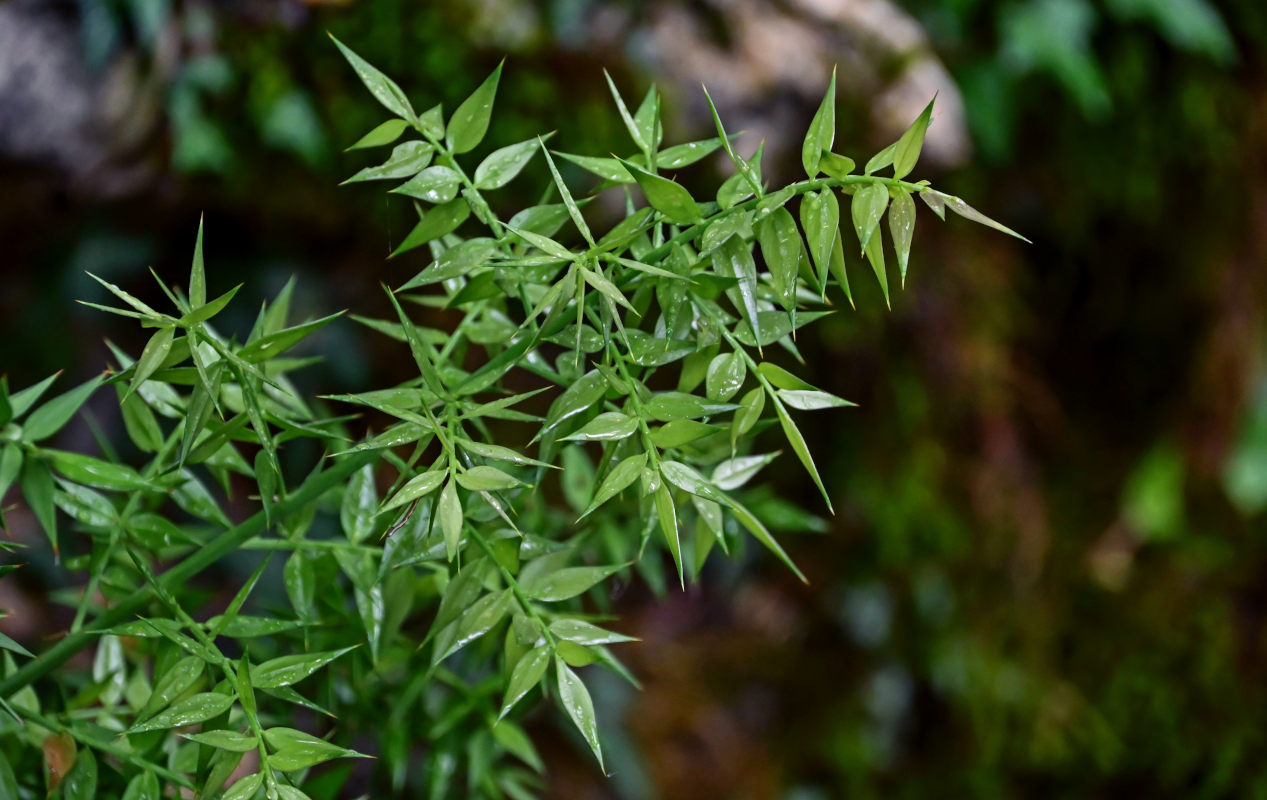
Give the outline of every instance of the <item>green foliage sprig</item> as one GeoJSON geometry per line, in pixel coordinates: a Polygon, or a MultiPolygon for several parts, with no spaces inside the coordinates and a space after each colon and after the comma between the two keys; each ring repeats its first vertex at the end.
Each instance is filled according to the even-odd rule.
{"type": "Polygon", "coordinates": [[[822,316],[833,283],[851,300],[846,264],[861,252],[889,300],[883,219],[904,282],[918,196],[941,217],[946,209],[1012,234],[959,199],[906,179],[917,161],[933,105],[857,174],[853,160],[834,152],[835,76],[803,141],[806,179],[772,191],[762,177],[762,150],[741,158],[713,106],[716,138],[668,147],[662,141],[660,96],[653,87],[633,112],[612,83],[612,95],[637,152],[623,158],[551,153],[544,136],[498,148],[471,169],[459,157],[482,144],[494,104],[501,66],[446,119],[439,105],[419,114],[396,83],[336,42],[374,97],[393,115],[352,147],[393,147],[389,159],[349,179],[400,181],[392,192],[412,199],[420,220],[392,255],[430,248],[426,268],[388,294],[394,319],[355,319],[407,346],[418,377],[384,390],[304,399],[289,375],[310,362],[288,351],[337,317],[291,323],[291,285],[261,311],[241,342],[214,324],[240,287],[209,300],[200,226],[186,294],[162,285],[175,311],[164,313],[102,280],[121,307],[96,306],[156,330],[135,360],[116,348],[113,370],[41,404],[55,377],[13,394],[0,382],[0,494],[15,482],[56,551],[60,510],[80,535],[64,566],[86,573],[69,633],[38,658],[8,637],[0,693],[0,796],[159,798],[178,786],[200,798],[326,798],[340,795],[348,769],[311,770],[371,739],[392,790],[426,786],[430,797],[529,797],[540,784],[541,761],[519,721],[537,696],[552,698],[603,764],[594,705],[577,670],[597,662],[636,684],[609,647],[632,639],[606,628],[605,582],[636,572],[663,589],[662,550],[679,585],[697,577],[714,548],[733,554],[751,537],[802,576],[763,521],[763,505],[748,484],[780,454],[758,446],[761,430],[776,427],[829,506],[832,501],[797,421],[799,413],[849,405],[763,357],[774,346],[797,356],[796,330],[822,316]],[[133,468],[103,438],[99,457],[48,445],[95,391],[115,391],[130,445],[147,459],[133,468]],[[539,203],[502,219],[485,196],[512,181],[539,153],[551,176],[539,203]],[[665,174],[723,150],[737,170],[711,198],[700,198],[665,174]],[[254,570],[214,616],[192,579],[230,556],[254,570]],[[597,235],[583,213],[596,192],[623,195],[626,216],[597,235]],[[599,177],[595,191],[581,197],[563,181],[556,157],[599,177]],[[223,499],[247,484],[257,512],[235,524],[223,499]],[[36,684],[85,649],[95,652],[91,674],[63,669],[55,687],[36,684]],[[426,327],[409,310],[456,310],[452,330],[426,327]],[[326,454],[314,464],[295,463],[291,440],[311,440],[326,454]],[[369,411],[390,420],[382,430],[354,437],[352,422],[369,411]],[[267,596],[269,565],[280,567],[284,598],[267,596]],[[858,249],[841,233],[843,195],[858,249]],[[421,770],[412,749],[426,747],[421,770]]]}

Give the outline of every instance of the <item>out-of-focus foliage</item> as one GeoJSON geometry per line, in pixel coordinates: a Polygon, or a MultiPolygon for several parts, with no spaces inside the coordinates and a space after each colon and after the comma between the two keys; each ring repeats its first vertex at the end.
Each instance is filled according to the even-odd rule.
{"type": "MultiPolygon", "coordinates": [[[[862,406],[814,431],[830,454],[818,461],[838,512],[822,535],[783,534],[794,559],[810,566],[808,590],[771,569],[766,580],[706,574],[703,590],[651,607],[637,585],[619,599],[644,643],[629,649],[643,692],[593,686],[600,719],[625,721],[607,733],[610,780],[599,779],[562,737],[542,749],[558,796],[823,798],[832,797],[1251,797],[1263,794],[1264,558],[1264,274],[1267,9],[1256,0],[1117,2],[1081,0],[911,0],[903,4],[961,94],[977,157],[943,177],[963,196],[992,196],[1006,221],[1035,240],[1033,248],[920,231],[910,270],[921,279],[894,297],[894,319],[884,319],[875,288],[858,285],[859,312],[843,311],[798,342],[813,382],[862,406]]],[[[61,312],[63,295],[87,296],[76,277],[85,268],[139,288],[142,264],[184,261],[188,218],[203,209],[225,221],[225,267],[279,286],[293,270],[320,269],[330,283],[298,301],[303,308],[350,306],[408,275],[356,251],[390,252],[411,223],[384,201],[372,226],[362,223],[364,201],[329,189],[337,151],[377,121],[323,39],[328,28],[423,95],[457,101],[468,76],[485,74],[507,50],[512,64],[499,105],[511,125],[519,106],[580,120],[551,144],[570,153],[616,150],[620,130],[598,120],[600,63],[620,81],[665,63],[650,56],[665,30],[695,32],[723,55],[707,63],[756,87],[746,107],[809,122],[818,98],[789,91],[777,76],[794,59],[728,65],[723,56],[752,42],[725,9],[759,5],[739,2],[360,2],[335,7],[255,3],[266,10],[243,16],[206,4],[216,32],[201,52],[228,65],[228,89],[199,97],[234,153],[226,173],[173,174],[168,117],[143,150],[158,180],[137,199],[90,204],[45,177],[14,173],[28,188],[21,205],[0,197],[0,221],[13,268],[0,295],[7,341],[23,341],[10,368],[32,382],[51,364],[101,361],[99,319],[61,312]],[[303,91],[323,127],[326,155],[310,168],[293,152],[266,146],[245,100],[252,76],[271,64],[278,85],[303,91]],[[631,21],[616,38],[594,38],[609,18],[631,21]]],[[[760,6],[787,24],[746,54],[811,27],[841,53],[865,37],[830,30],[816,13],[885,4],[790,0],[760,6]]],[[[326,370],[400,375],[395,359],[368,339],[348,338],[326,370]]],[[[847,111],[852,99],[841,91],[842,139],[884,143],[877,121],[847,111]]],[[[882,52],[842,66],[841,84],[868,68],[884,77],[910,62],[882,52]]],[[[39,589],[45,564],[23,569],[19,594],[39,589]]],[[[745,123],[751,137],[777,139],[781,125],[745,123]]],[[[31,609],[3,621],[10,633],[41,616],[31,609]]],[[[788,151],[770,170],[797,171],[800,152],[788,151]]],[[[707,136],[707,107],[683,137],[707,136]]],[[[536,131],[522,127],[489,135],[516,142],[536,131]]],[[[670,57],[683,61],[707,48],[676,47],[670,57]]]]}

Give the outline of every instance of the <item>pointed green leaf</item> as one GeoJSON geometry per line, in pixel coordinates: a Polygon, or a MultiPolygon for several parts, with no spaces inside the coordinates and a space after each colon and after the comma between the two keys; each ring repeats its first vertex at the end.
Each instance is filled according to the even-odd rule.
{"type": "Polygon", "coordinates": [[[23,440],[29,442],[37,442],[50,437],[59,431],[74,415],[101,383],[101,376],[96,376],[75,388],[48,401],[33,411],[23,424],[22,431],[23,440]]]}
{"type": "Polygon", "coordinates": [[[900,188],[890,204],[888,220],[900,271],[902,287],[904,286],[915,221],[915,206],[912,196],[904,189],[900,188]]]}
{"type": "Polygon", "coordinates": [[[452,152],[458,154],[467,152],[475,148],[482,140],[487,130],[503,65],[499,64],[489,76],[455,111],[449,121],[446,136],[446,143],[452,152]]]}
{"type": "Polygon", "coordinates": [[[831,266],[832,252],[839,229],[839,204],[834,192],[829,189],[824,191],[807,193],[803,196],[800,208],[801,221],[805,234],[809,252],[816,267],[819,283],[825,289],[828,274],[831,266]]]}
{"type": "Polygon", "coordinates": [[[670,221],[682,225],[690,225],[702,221],[699,208],[686,188],[673,181],[645,170],[631,162],[621,160],[621,164],[632,174],[646,196],[648,203],[670,221]]]}
{"type": "Polygon", "coordinates": [[[855,307],[847,275],[842,234],[838,227],[835,232],[829,265],[829,270],[841,286],[851,307],[855,307]]]}
{"type": "Polygon", "coordinates": [[[363,59],[330,34],[331,38],[375,99],[391,112],[404,119],[412,122],[415,118],[415,114],[407,97],[397,84],[363,59]]]}
{"type": "Polygon", "coordinates": [[[267,689],[288,686],[303,680],[356,647],[346,647],[339,650],[289,655],[275,658],[253,666],[250,671],[250,681],[252,686],[259,689],[267,689]]]}
{"type": "Polygon", "coordinates": [[[377,147],[392,143],[399,138],[408,127],[408,122],[402,119],[391,119],[377,126],[352,145],[346,148],[345,151],[377,147]]]}
{"type": "Polygon", "coordinates": [[[595,241],[589,228],[581,213],[579,208],[572,195],[562,178],[549,152],[544,145],[544,140],[539,140],[541,149],[544,155],[556,187],[565,206],[574,223],[584,239],[591,247],[595,246],[595,241]]]}
{"type": "Polygon", "coordinates": [[[430,493],[439,487],[447,474],[441,470],[433,470],[416,476],[404,485],[383,508],[384,511],[393,509],[413,501],[430,493]]]}
{"type": "MultiPolygon", "coordinates": [[[[697,162],[711,154],[722,147],[722,141],[718,136],[714,138],[671,146],[660,151],[656,156],[657,167],[661,169],[678,169],[697,162]]],[[[734,139],[738,134],[732,134],[729,138],[734,139]]]]}
{"type": "Polygon", "coordinates": [[[832,178],[840,179],[850,175],[856,166],[852,158],[830,152],[822,152],[818,164],[819,170],[832,178]]]}
{"type": "Polygon", "coordinates": [[[172,344],[175,332],[173,328],[161,328],[150,338],[137,361],[135,369],[128,391],[130,393],[147,380],[163,363],[172,349],[172,344]]]}
{"type": "Polygon", "coordinates": [[[544,574],[523,582],[521,588],[528,597],[545,602],[555,602],[569,599],[583,593],[621,569],[621,565],[598,567],[568,567],[544,574]]]}
{"type": "Polygon", "coordinates": [[[437,663],[472,641],[487,633],[504,618],[513,600],[512,590],[508,589],[484,595],[464,610],[458,620],[454,638],[439,658],[435,659],[437,663]]]}
{"type": "Polygon", "coordinates": [[[499,713],[499,719],[504,717],[511,708],[539,683],[546,671],[550,656],[550,651],[548,645],[541,645],[531,650],[519,659],[512,671],[506,690],[502,707],[499,713]]]}
{"type": "Polygon", "coordinates": [[[263,731],[264,739],[274,751],[268,758],[268,764],[271,768],[285,772],[292,772],[308,768],[332,759],[342,757],[361,756],[356,752],[330,743],[311,734],[291,728],[275,727],[263,731]]]}
{"type": "Polygon", "coordinates": [[[756,268],[750,248],[746,246],[740,237],[731,235],[716,251],[713,257],[714,270],[720,277],[737,279],[738,285],[734,291],[738,293],[739,301],[736,305],[740,307],[752,331],[761,331],[760,320],[756,297],[757,289],[757,279],[756,268]]]}
{"type": "Polygon", "coordinates": [[[182,316],[177,323],[182,327],[188,327],[207,320],[213,317],[223,309],[230,302],[242,285],[240,284],[213,300],[206,303],[195,305],[191,304],[191,310],[182,316]]]}
{"type": "Polygon", "coordinates": [[[638,430],[639,424],[638,419],[619,412],[606,412],[601,414],[574,433],[564,438],[564,440],[583,441],[613,441],[627,438],[638,430]]]}
{"type": "Polygon", "coordinates": [[[424,214],[422,218],[403,241],[391,254],[392,258],[443,236],[456,230],[470,215],[470,207],[464,198],[459,197],[446,203],[436,206],[424,214]]]}
{"type": "Polygon", "coordinates": [[[240,753],[248,752],[258,747],[258,739],[253,735],[228,730],[214,730],[195,734],[183,734],[183,738],[215,748],[240,753]]]}
{"type": "Polygon", "coordinates": [[[356,544],[367,538],[372,532],[377,511],[378,500],[372,463],[368,463],[350,476],[344,490],[340,510],[341,528],[350,543],[356,544]]]}
{"type": "Polygon", "coordinates": [[[606,630],[583,620],[567,618],[554,619],[549,628],[558,638],[587,646],[638,641],[636,638],[606,630]]]}
{"type": "Polygon", "coordinates": [[[896,153],[897,143],[896,141],[874,155],[867,163],[864,168],[864,175],[870,175],[892,164],[896,153]]]}
{"type": "Polygon", "coordinates": [[[604,479],[595,493],[593,499],[579,518],[583,518],[627,488],[637,480],[646,462],[647,457],[645,453],[638,453],[624,459],[613,468],[604,479]]]}
{"type": "Polygon", "coordinates": [[[469,491],[493,491],[509,489],[524,485],[521,481],[506,473],[492,466],[482,465],[470,468],[456,476],[457,483],[463,488],[469,491]]]}
{"type": "Polygon", "coordinates": [[[773,553],[803,582],[808,582],[805,576],[796,566],[787,554],[770,533],[763,523],[747,508],[731,498],[729,508],[735,517],[756,539],[773,553]]]}
{"type": "Polygon", "coordinates": [[[780,390],[778,394],[780,398],[786,405],[799,410],[817,410],[829,408],[855,406],[855,404],[826,392],[815,390],[780,390]]]}
{"type": "Polygon", "coordinates": [[[728,401],[741,389],[747,374],[745,362],[738,353],[724,353],[714,357],[708,367],[706,382],[706,395],[711,400],[722,402],[728,401]]]}
{"type": "Polygon", "coordinates": [[[813,179],[820,173],[819,164],[821,151],[830,151],[834,142],[835,124],[836,71],[834,67],[832,75],[823,99],[808,129],[802,145],[802,164],[809,178],[813,179]]]}
{"type": "Polygon", "coordinates": [[[924,109],[918,118],[902,135],[896,143],[893,157],[894,177],[900,179],[909,174],[914,167],[921,151],[926,130],[930,122],[932,109],[936,98],[934,97],[924,109]]]}
{"type": "Polygon", "coordinates": [[[299,325],[283,329],[255,340],[242,347],[238,354],[241,359],[250,363],[257,363],[271,359],[284,352],[342,315],[342,311],[316,320],[299,325]]]}
{"type": "Polygon", "coordinates": [[[660,527],[665,539],[679,576],[680,584],[684,587],[684,575],[682,561],[680,538],[674,500],[666,484],[662,482],[657,488],[654,495],[654,502],[660,527]]]}
{"type": "Polygon", "coordinates": [[[809,451],[808,446],[802,434],[780,403],[775,403],[776,411],[783,431],[790,445],[820,491],[829,509],[832,509],[831,500],[823,483],[809,451]]]}
{"type": "Polygon", "coordinates": [[[209,692],[194,695],[174,703],[171,707],[143,723],[136,725],[129,729],[128,733],[137,733],[185,726],[205,721],[224,713],[233,705],[234,697],[231,695],[209,692]]]}
{"type": "Polygon", "coordinates": [[[851,200],[851,215],[860,244],[860,252],[865,252],[889,201],[888,188],[878,183],[873,183],[858,190],[851,200]]]}
{"type": "Polygon", "coordinates": [[[387,161],[380,165],[363,169],[344,181],[340,185],[371,180],[396,180],[413,176],[426,168],[433,158],[435,152],[433,146],[425,142],[415,140],[405,142],[395,147],[387,161]]]}
{"type": "Polygon", "coordinates": [[[388,191],[391,193],[404,195],[437,205],[451,202],[457,195],[461,180],[457,172],[446,166],[434,165],[424,169],[405,183],[388,191]]]}
{"type": "Polygon", "coordinates": [[[632,183],[635,179],[622,165],[618,159],[614,158],[584,156],[555,151],[554,155],[571,162],[607,181],[618,184],[632,183]]]}
{"type": "Polygon", "coordinates": [[[203,218],[200,214],[199,224],[192,263],[189,286],[189,300],[191,308],[196,308],[206,303],[206,289],[205,268],[203,254],[203,218]]]}
{"type": "Polygon", "coordinates": [[[881,235],[877,229],[867,246],[866,256],[881,287],[886,301],[886,306],[890,306],[890,299],[884,253],[881,235]]]}
{"type": "Polygon", "coordinates": [[[621,117],[632,139],[639,150],[644,151],[651,149],[650,144],[644,137],[641,128],[630,113],[622,98],[609,73],[604,68],[604,75],[621,117]]]}
{"type": "Polygon", "coordinates": [[[555,657],[555,664],[560,702],[571,719],[593,752],[602,769],[603,764],[601,746],[598,739],[597,726],[592,701],[588,691],[582,681],[564,662],[561,658],[555,657]]]}
{"type": "Polygon", "coordinates": [[[45,461],[28,457],[23,465],[20,484],[23,497],[43,529],[51,545],[55,555],[59,552],[58,547],[55,504],[54,503],[54,483],[51,471],[45,461]]]}
{"type": "Polygon", "coordinates": [[[45,452],[58,472],[67,478],[78,483],[104,489],[125,491],[144,490],[158,491],[159,487],[144,478],[132,468],[125,465],[112,463],[77,453],[55,450],[46,450],[45,452]]]}
{"type": "Polygon", "coordinates": [[[263,784],[263,774],[255,773],[238,779],[221,795],[221,800],[251,800],[263,784]]]}
{"type": "Polygon", "coordinates": [[[517,176],[541,147],[541,142],[549,136],[531,139],[497,149],[487,156],[477,167],[474,174],[474,183],[478,189],[491,190],[503,187],[517,176]]]}
{"type": "Polygon", "coordinates": [[[730,491],[741,487],[753,477],[765,466],[772,462],[780,453],[776,452],[766,454],[735,457],[718,463],[712,472],[711,481],[719,490],[730,491]]]}
{"type": "Polygon", "coordinates": [[[786,208],[780,206],[757,224],[756,231],[764,259],[770,272],[771,280],[775,292],[786,311],[794,308],[798,271],[804,248],[799,231],[791,214],[786,208]]]}
{"type": "Polygon", "coordinates": [[[450,561],[456,556],[460,542],[463,522],[462,507],[457,492],[457,483],[451,478],[442,490],[438,506],[438,514],[445,545],[447,556],[450,561]]]}
{"type": "Polygon", "coordinates": [[[922,193],[927,201],[932,199],[927,196],[932,195],[957,214],[965,218],[1012,236],[1028,243],[1033,243],[1020,234],[983,214],[965,202],[961,198],[934,191],[922,193]]]}
{"type": "Polygon", "coordinates": [[[681,419],[697,419],[724,413],[737,408],[737,406],[725,403],[711,401],[695,395],[679,392],[662,392],[656,394],[644,405],[644,409],[651,418],[664,422],[681,419]]]}
{"type": "Polygon", "coordinates": [[[36,384],[14,393],[9,398],[13,418],[19,418],[31,408],[51,385],[62,373],[59,371],[36,384]]]}
{"type": "Polygon", "coordinates": [[[759,373],[774,386],[780,389],[803,390],[815,390],[814,386],[772,362],[767,361],[761,363],[758,368],[759,373]]]}

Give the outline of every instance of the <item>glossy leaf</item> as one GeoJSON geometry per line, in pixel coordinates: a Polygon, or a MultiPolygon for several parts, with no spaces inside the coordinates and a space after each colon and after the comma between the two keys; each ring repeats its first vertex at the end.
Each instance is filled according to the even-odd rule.
{"type": "Polygon", "coordinates": [[[387,160],[378,166],[363,169],[342,183],[345,184],[373,180],[396,180],[410,177],[420,172],[430,164],[435,152],[433,147],[425,142],[415,140],[405,142],[395,147],[387,160]]]}
{"type": "Polygon", "coordinates": [[[646,453],[638,453],[624,459],[613,468],[603,480],[596,491],[592,500],[579,518],[585,517],[633,484],[638,478],[647,461],[646,453]]]}
{"type": "Polygon", "coordinates": [[[493,491],[509,489],[524,485],[516,478],[492,466],[479,465],[457,474],[456,478],[457,482],[461,487],[470,491],[493,491]]]}
{"type": "Polygon", "coordinates": [[[604,412],[578,430],[563,439],[578,441],[612,441],[627,438],[637,431],[639,424],[637,419],[619,412],[604,412]]]}
{"type": "Polygon", "coordinates": [[[706,391],[708,399],[721,402],[729,401],[742,387],[747,375],[747,369],[744,361],[738,353],[725,353],[714,357],[708,367],[706,382],[706,391]]]}
{"type": "Polygon", "coordinates": [[[594,645],[620,643],[638,641],[636,638],[604,629],[583,620],[566,618],[555,619],[548,628],[558,638],[584,645],[594,645]]]}
{"type": "Polygon", "coordinates": [[[489,76],[454,112],[449,121],[446,133],[446,142],[450,150],[455,153],[465,153],[475,148],[483,139],[488,127],[502,68],[501,63],[489,76]]]}
{"type": "Polygon", "coordinates": [[[598,738],[597,725],[591,698],[583,682],[561,658],[555,657],[555,663],[559,700],[567,713],[593,752],[601,768],[603,763],[601,748],[598,738]]]}
{"type": "Polygon", "coordinates": [[[487,190],[497,189],[506,185],[518,175],[541,147],[540,140],[535,138],[500,148],[489,154],[476,168],[473,179],[477,188],[487,190]]]}
{"type": "Polygon", "coordinates": [[[464,198],[459,197],[437,206],[426,212],[398,247],[389,256],[394,257],[453,232],[470,216],[470,207],[464,198]]]}
{"type": "Polygon", "coordinates": [[[802,146],[802,164],[807,174],[811,179],[816,177],[819,173],[820,154],[824,151],[829,151],[834,143],[835,129],[835,117],[836,71],[833,67],[833,72],[823,99],[807,131],[802,146]]]}
{"type": "Polygon", "coordinates": [[[457,196],[461,181],[460,176],[450,166],[434,165],[424,169],[405,183],[390,190],[391,193],[404,195],[437,205],[450,202],[457,196]]]}
{"type": "Polygon", "coordinates": [[[817,270],[819,284],[824,287],[831,267],[832,251],[839,232],[839,204],[835,194],[830,189],[817,192],[810,192],[803,195],[800,207],[800,217],[810,255],[817,270]]]}
{"type": "Polygon", "coordinates": [[[830,511],[832,507],[830,498],[819,474],[809,450],[808,446],[802,434],[785,410],[782,405],[776,403],[776,411],[785,436],[793,450],[818,488],[830,511]]]}
{"type": "MultiPolygon", "coordinates": [[[[39,442],[52,436],[64,427],[98,387],[101,382],[101,377],[94,377],[63,394],[56,396],[33,410],[22,426],[22,438],[28,442],[39,442]]],[[[16,401],[13,407],[19,407],[16,401]]]]}
{"type": "Polygon", "coordinates": [[[959,198],[930,190],[921,194],[930,205],[939,201],[946,208],[965,218],[1012,236],[1028,243],[1033,243],[1020,234],[983,214],[959,198]]]}
{"type": "Polygon", "coordinates": [[[445,544],[445,549],[450,562],[456,556],[462,533],[463,510],[457,492],[457,483],[451,478],[445,485],[441,493],[438,506],[438,516],[445,544]]]}
{"type": "Polygon", "coordinates": [[[736,279],[738,283],[736,290],[739,297],[738,305],[753,331],[761,331],[759,311],[756,299],[757,289],[757,276],[755,263],[751,251],[738,236],[730,236],[718,249],[713,258],[714,268],[719,276],[736,279]]]}
{"type": "Polygon", "coordinates": [[[526,581],[522,586],[523,591],[531,598],[545,602],[555,602],[570,599],[588,590],[620,569],[620,566],[607,566],[603,567],[569,567],[545,574],[533,580],[526,581]]]}
{"type": "Polygon", "coordinates": [[[367,464],[351,475],[344,491],[340,509],[340,521],[344,534],[351,543],[356,544],[367,538],[372,532],[377,511],[378,499],[372,465],[367,464]]]}
{"type": "Polygon", "coordinates": [[[392,119],[380,124],[344,150],[348,151],[376,147],[392,143],[401,136],[408,127],[408,122],[403,119],[392,119]]]}
{"type": "Polygon", "coordinates": [[[661,483],[654,493],[653,498],[659,524],[679,576],[680,582],[684,587],[684,575],[682,561],[680,538],[675,506],[671,493],[665,484],[661,483]]]}
{"type": "Polygon", "coordinates": [[[196,694],[176,702],[166,709],[148,720],[129,729],[129,734],[185,726],[205,721],[228,711],[235,701],[232,695],[209,692],[196,694]]]}
{"type": "Polygon", "coordinates": [[[254,735],[228,730],[214,730],[195,734],[183,734],[184,738],[215,748],[229,751],[243,753],[258,748],[258,740],[254,735]]]}
{"type": "Polygon", "coordinates": [[[891,202],[888,214],[889,225],[903,286],[906,275],[915,221],[915,206],[912,196],[904,189],[899,189],[891,202]]]}
{"type": "Polygon", "coordinates": [[[730,491],[741,487],[754,477],[763,468],[774,460],[780,454],[776,452],[767,454],[736,457],[722,461],[714,467],[711,477],[712,484],[722,491],[730,491]]]}
{"type": "Polygon", "coordinates": [[[678,183],[650,172],[630,162],[621,160],[621,163],[634,178],[642,189],[649,204],[670,221],[682,225],[690,225],[702,220],[700,211],[689,191],[678,183]]]}
{"type": "Polygon", "coordinates": [[[780,390],[778,394],[781,400],[789,407],[800,410],[817,410],[829,408],[855,406],[855,404],[826,392],[814,390],[780,390]]]}
{"type": "Polygon", "coordinates": [[[58,554],[58,541],[54,495],[54,483],[52,474],[47,463],[41,459],[27,458],[23,464],[20,482],[20,486],[23,497],[43,529],[55,554],[58,554]]]}
{"type": "Polygon", "coordinates": [[[444,480],[447,473],[441,470],[433,470],[416,476],[399,489],[383,507],[384,511],[393,509],[414,501],[436,490],[444,480]]]}
{"type": "Polygon", "coordinates": [[[413,121],[416,116],[408,99],[398,85],[347,47],[331,34],[331,38],[375,99],[391,112],[406,120],[413,121]]]}
{"type": "Polygon", "coordinates": [[[275,658],[253,666],[250,671],[250,679],[252,687],[264,689],[288,686],[301,681],[356,647],[346,647],[339,650],[288,655],[275,658]]]}
{"type": "Polygon", "coordinates": [[[894,177],[900,179],[909,174],[916,164],[923,144],[925,133],[931,119],[931,114],[935,101],[935,97],[924,109],[916,120],[902,135],[896,143],[893,155],[894,177]]]}
{"type": "Polygon", "coordinates": [[[853,222],[860,244],[861,250],[865,252],[868,246],[889,201],[889,193],[884,185],[876,183],[862,188],[853,196],[851,203],[851,213],[853,222]]]}
{"type": "Polygon", "coordinates": [[[830,152],[823,152],[819,158],[818,169],[830,177],[839,179],[846,177],[852,173],[856,165],[852,158],[830,152]]]}
{"type": "Polygon", "coordinates": [[[774,290],[786,310],[793,307],[800,261],[803,256],[803,244],[794,219],[786,208],[779,207],[758,223],[756,229],[762,252],[769,270],[774,290]]]}

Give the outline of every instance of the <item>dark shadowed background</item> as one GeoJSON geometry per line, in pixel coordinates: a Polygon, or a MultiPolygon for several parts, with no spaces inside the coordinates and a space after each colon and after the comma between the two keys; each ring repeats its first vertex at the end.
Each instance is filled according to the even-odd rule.
{"type": "MultiPolygon", "coordinates": [[[[136,353],[143,332],[72,301],[102,299],[87,269],[145,298],[159,295],[146,267],[177,283],[187,271],[199,214],[205,214],[208,269],[215,290],[245,281],[239,314],[299,275],[298,312],[384,314],[380,282],[398,285],[422,267],[420,251],[385,260],[408,229],[410,209],[367,184],[336,185],[372,158],[341,151],[384,117],[324,33],[329,30],[399,82],[420,107],[456,104],[506,56],[491,146],[558,129],[552,147],[591,155],[628,150],[601,76],[605,66],[628,95],[655,81],[665,93],[669,142],[712,135],[699,83],[706,83],[747,153],[764,137],[771,180],[794,179],[801,140],[834,64],[840,71],[839,150],[861,160],[896,137],[936,92],[938,109],[918,173],[1034,240],[1029,246],[961,221],[920,214],[908,283],[887,313],[874,285],[855,280],[857,302],[801,336],[808,380],[861,406],[817,415],[812,445],[837,506],[835,517],[807,519],[795,507],[823,508],[797,469],[775,473],[787,510],[782,538],[812,580],[804,587],[769,558],[717,567],[686,593],[633,586],[618,599],[626,630],[645,639],[623,653],[646,686],[641,694],[597,675],[593,686],[614,775],[605,779],[547,714],[537,719],[553,798],[1267,798],[1267,383],[1263,372],[1267,239],[1267,6],[1259,0],[552,0],[252,0],[213,2],[162,0],[9,0],[0,4],[0,368],[18,388],[61,368],[77,382],[106,364],[105,337],[136,353]]],[[[412,368],[403,350],[348,321],[326,327],[315,345],[328,356],[308,377],[312,391],[356,391],[402,380],[412,368]]],[[[27,575],[0,583],[5,630],[28,637],[56,627],[42,588],[65,580],[35,551],[27,575]]],[[[713,186],[729,169],[721,157],[677,176],[692,186],[713,186]]],[[[14,536],[41,547],[20,510],[10,515],[14,536]]],[[[533,203],[511,186],[498,196],[508,209],[533,203]]]]}

